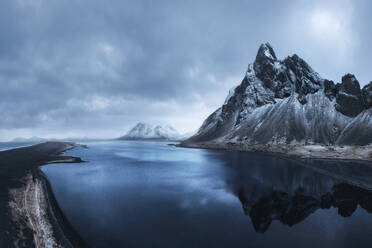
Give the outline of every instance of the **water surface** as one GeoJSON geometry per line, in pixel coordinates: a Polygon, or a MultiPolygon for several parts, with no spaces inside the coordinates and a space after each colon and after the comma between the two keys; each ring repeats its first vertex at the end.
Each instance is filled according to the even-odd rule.
{"type": "MultiPolygon", "coordinates": [[[[89,162],[77,164],[53,164],[44,166],[43,170],[51,182],[53,190],[60,205],[67,218],[83,238],[93,247],[372,247],[372,214],[372,198],[370,192],[345,183],[338,177],[323,175],[314,170],[301,166],[296,162],[262,154],[179,148],[159,142],[112,142],[88,143],[89,149],[79,148],[67,152],[68,155],[78,156],[89,162]]],[[[367,166],[308,160],[306,165],[329,169],[331,175],[352,175],[354,180],[363,180],[368,182],[372,169],[367,166]]]]}

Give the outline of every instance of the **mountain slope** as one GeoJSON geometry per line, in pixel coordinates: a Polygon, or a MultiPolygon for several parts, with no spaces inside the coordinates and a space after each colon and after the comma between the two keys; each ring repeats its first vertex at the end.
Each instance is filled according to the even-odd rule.
{"type": "Polygon", "coordinates": [[[182,137],[181,136],[172,126],[166,125],[166,126],[150,124],[141,122],[135,125],[127,134],[119,138],[119,139],[124,140],[178,140],[182,137]]]}
{"type": "Polygon", "coordinates": [[[254,63],[249,65],[245,76],[240,84],[231,91],[224,104],[207,118],[194,136],[184,142],[185,146],[195,146],[199,143],[207,144],[209,142],[224,144],[231,143],[242,144],[246,146],[252,145],[283,144],[297,144],[301,145],[310,144],[339,145],[367,145],[372,143],[372,81],[362,89],[354,75],[348,74],[343,77],[340,85],[319,76],[306,62],[296,55],[288,57],[283,60],[278,60],[271,45],[267,43],[260,46],[254,63]]]}

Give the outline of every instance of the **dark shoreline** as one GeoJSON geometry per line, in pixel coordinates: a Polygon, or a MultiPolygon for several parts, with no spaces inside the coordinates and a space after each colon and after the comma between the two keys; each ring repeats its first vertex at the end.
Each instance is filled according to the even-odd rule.
{"type": "Polygon", "coordinates": [[[12,149],[0,152],[0,207],[4,210],[0,212],[0,247],[44,247],[46,242],[54,247],[87,247],[86,243],[77,233],[64,215],[57,202],[50,184],[45,175],[40,168],[45,164],[62,162],[65,163],[74,163],[83,162],[80,158],[68,156],[61,156],[62,153],[77,146],[75,143],[65,142],[48,142],[30,146],[12,149]],[[37,211],[35,215],[35,206],[33,204],[37,205],[37,211]],[[19,198],[24,199],[19,202],[19,198]],[[46,226],[48,232],[45,233],[46,226]],[[27,199],[31,196],[31,200],[27,199]]]}
{"type": "MultiPolygon", "coordinates": [[[[209,147],[205,146],[189,146],[186,144],[181,143],[177,144],[169,144],[170,146],[174,146],[183,148],[194,149],[201,149],[221,151],[228,151],[226,152],[232,151],[237,152],[254,153],[258,153],[264,155],[268,155],[277,157],[297,162],[304,161],[309,159],[314,161],[343,162],[351,162],[361,164],[372,167],[372,161],[370,160],[347,159],[345,158],[334,158],[312,157],[301,157],[300,155],[296,155],[288,154],[282,152],[278,152],[262,150],[257,149],[257,150],[251,149],[253,150],[236,149],[232,148],[212,147],[214,146],[209,147]]],[[[299,165],[304,166],[303,164],[299,163],[299,165]]]]}
{"type": "Polygon", "coordinates": [[[46,193],[48,205],[48,211],[49,219],[51,222],[54,230],[54,234],[56,238],[60,242],[63,247],[74,247],[72,248],[81,247],[88,247],[87,243],[82,239],[65,216],[58,203],[56,199],[51,185],[46,176],[39,167],[38,170],[38,175],[39,179],[43,182],[44,189],[46,193]]]}
{"type": "MultiPolygon", "coordinates": [[[[350,162],[354,162],[367,165],[372,167],[372,146],[367,147],[370,149],[370,153],[369,157],[359,158],[338,157],[330,156],[323,156],[315,154],[306,154],[306,156],[303,154],[290,151],[290,148],[296,147],[289,145],[262,145],[242,146],[242,144],[229,143],[197,142],[199,143],[181,142],[174,146],[195,149],[206,149],[228,151],[250,152],[266,154],[280,157],[288,159],[309,159],[322,161],[333,161],[350,162]]],[[[306,147],[305,145],[303,146],[296,146],[299,147],[306,147]]]]}

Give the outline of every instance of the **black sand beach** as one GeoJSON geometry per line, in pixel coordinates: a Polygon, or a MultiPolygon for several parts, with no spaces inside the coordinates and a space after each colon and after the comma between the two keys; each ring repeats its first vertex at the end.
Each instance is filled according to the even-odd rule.
{"type": "Polygon", "coordinates": [[[83,161],[79,158],[66,156],[60,156],[61,153],[76,146],[76,144],[67,142],[47,142],[27,147],[14,149],[0,152],[0,206],[1,210],[0,215],[0,247],[85,247],[84,241],[76,234],[64,217],[55,200],[48,182],[39,168],[42,165],[48,163],[69,162],[74,163],[83,161]]]}

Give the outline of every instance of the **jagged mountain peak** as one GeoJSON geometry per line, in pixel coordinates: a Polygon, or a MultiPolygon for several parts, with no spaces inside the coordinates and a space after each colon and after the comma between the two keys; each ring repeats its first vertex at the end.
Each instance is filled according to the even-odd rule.
{"type": "Polygon", "coordinates": [[[282,99],[290,96],[294,92],[298,93],[298,99],[301,104],[305,104],[306,100],[305,96],[310,93],[316,93],[322,86],[324,80],[311,68],[312,67],[296,54],[288,57],[283,60],[278,60],[272,47],[270,44],[266,43],[261,45],[253,65],[248,67],[247,75],[254,75],[255,77],[263,82],[263,86],[273,92],[275,98],[279,98],[282,99]]]}
{"type": "Polygon", "coordinates": [[[249,65],[246,73],[241,83],[230,92],[223,105],[213,113],[204,121],[197,134],[190,138],[188,142],[228,142],[232,141],[247,144],[262,144],[295,143],[306,144],[310,143],[331,144],[354,144],[363,145],[372,143],[372,82],[361,89],[358,81],[353,74],[346,74],[342,79],[342,84],[336,84],[332,81],[324,79],[305,61],[295,54],[282,60],[277,58],[270,44],[264,44],[260,47],[254,63],[249,65]],[[363,129],[363,136],[359,131],[363,129]]]}
{"type": "Polygon", "coordinates": [[[263,43],[265,44],[261,44],[257,53],[256,57],[256,61],[259,61],[263,59],[269,59],[273,61],[277,60],[277,58],[273,48],[269,43],[263,43]]]}

